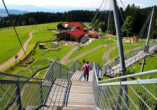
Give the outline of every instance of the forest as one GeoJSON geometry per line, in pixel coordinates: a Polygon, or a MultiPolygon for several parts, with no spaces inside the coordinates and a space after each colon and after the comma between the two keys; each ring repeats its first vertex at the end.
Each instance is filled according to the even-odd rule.
{"type": "MultiPolygon", "coordinates": [[[[26,14],[20,15],[10,15],[10,19],[9,17],[1,17],[0,20],[0,28],[9,27],[13,25],[16,26],[20,26],[37,24],[55,22],[66,22],[64,21],[71,22],[89,22],[91,23],[95,15],[97,10],[93,11],[85,10],[74,10],[66,12],[62,13],[58,12],[57,13],[41,12],[31,12],[26,14]]],[[[122,7],[119,8],[120,24],[122,26],[121,29],[123,36],[126,36],[125,27],[123,23],[123,20],[124,18],[125,24],[127,26],[128,32],[130,35],[136,34],[138,33],[150,14],[152,10],[153,7],[140,8],[139,6],[135,6],[134,4],[130,5],[130,4],[126,7],[125,11],[122,7]]],[[[103,32],[106,32],[108,27],[109,33],[112,34],[116,34],[115,29],[113,13],[112,11],[108,11],[104,10],[105,11],[100,10],[97,17],[93,23],[92,26],[97,32],[98,28],[101,28],[103,32]],[[109,26],[108,26],[108,22],[109,22],[109,26]],[[110,14],[110,18],[109,16],[110,14]]],[[[153,29],[156,30],[157,28],[157,14],[156,12],[154,16],[153,23],[153,29]]],[[[157,11],[156,5],[155,7],[155,12],[157,11]]]]}

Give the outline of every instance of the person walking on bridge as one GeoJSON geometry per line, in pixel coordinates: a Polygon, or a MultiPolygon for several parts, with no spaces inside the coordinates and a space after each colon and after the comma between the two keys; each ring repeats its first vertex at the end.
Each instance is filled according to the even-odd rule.
{"type": "Polygon", "coordinates": [[[85,65],[83,65],[84,75],[84,81],[88,80],[86,81],[88,81],[89,77],[89,70],[91,70],[91,66],[90,66],[88,61],[87,60],[85,65]]]}

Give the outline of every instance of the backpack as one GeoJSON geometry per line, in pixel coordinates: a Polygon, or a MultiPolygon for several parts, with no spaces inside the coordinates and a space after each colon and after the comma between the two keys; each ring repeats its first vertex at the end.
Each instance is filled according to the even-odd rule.
{"type": "Polygon", "coordinates": [[[89,70],[87,65],[85,65],[85,69],[84,74],[88,74],[88,72],[89,70]]]}

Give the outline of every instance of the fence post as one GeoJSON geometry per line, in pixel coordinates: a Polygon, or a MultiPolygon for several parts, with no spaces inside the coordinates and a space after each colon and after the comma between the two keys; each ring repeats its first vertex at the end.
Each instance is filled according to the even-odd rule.
{"type": "Polygon", "coordinates": [[[79,66],[79,70],[81,70],[81,63],[79,63],[80,65],[79,66]]]}
{"type": "MultiPolygon", "coordinates": [[[[19,106],[17,110],[22,110],[21,99],[20,93],[20,89],[19,84],[16,84],[16,96],[18,97],[17,100],[17,106],[19,106]]],[[[17,78],[17,81],[19,81],[19,78],[17,78]]]]}
{"type": "Polygon", "coordinates": [[[51,71],[50,75],[51,73],[51,79],[52,77],[51,82],[53,82],[53,65],[52,67],[51,71]]]}
{"type": "Polygon", "coordinates": [[[100,100],[100,87],[98,85],[98,96],[96,104],[99,108],[99,106],[100,102],[99,104],[100,100]]]}
{"type": "Polygon", "coordinates": [[[43,105],[43,101],[42,88],[42,83],[39,84],[40,88],[40,104],[43,105]]]}
{"type": "Polygon", "coordinates": [[[69,70],[67,68],[67,81],[68,79],[68,72],[69,70]]]}
{"type": "Polygon", "coordinates": [[[74,74],[75,67],[75,63],[74,61],[73,72],[74,74]]]}

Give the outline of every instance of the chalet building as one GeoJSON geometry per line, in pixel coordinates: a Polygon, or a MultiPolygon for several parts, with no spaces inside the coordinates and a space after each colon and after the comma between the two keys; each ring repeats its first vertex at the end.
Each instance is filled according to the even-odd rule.
{"type": "MultiPolygon", "coordinates": [[[[57,25],[57,30],[58,28],[59,32],[60,33],[56,34],[58,40],[58,38],[61,40],[69,41],[73,41],[80,42],[81,39],[85,34],[88,30],[88,28],[81,22],[69,22],[65,23],[61,23],[57,25]]],[[[97,33],[88,33],[88,37],[93,37],[98,38],[99,34],[97,33]]]]}

